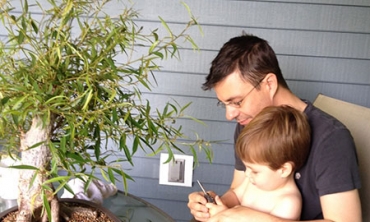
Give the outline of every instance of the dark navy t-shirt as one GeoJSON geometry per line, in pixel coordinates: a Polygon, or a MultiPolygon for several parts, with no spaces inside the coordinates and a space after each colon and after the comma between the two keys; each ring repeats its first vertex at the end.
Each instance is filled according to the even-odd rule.
{"type": "MultiPolygon", "coordinates": [[[[357,156],[353,139],[349,131],[344,125],[334,118],[315,107],[309,102],[305,101],[307,106],[304,112],[308,117],[312,132],[311,139],[311,148],[309,156],[305,165],[295,173],[295,177],[297,185],[301,192],[302,196],[302,209],[301,220],[323,219],[319,197],[323,195],[347,191],[355,189],[359,189],[361,185],[358,166],[357,156]]],[[[235,169],[245,171],[245,167],[243,163],[235,153],[235,169]]],[[[243,126],[237,124],[234,136],[235,141],[243,126]]]]}

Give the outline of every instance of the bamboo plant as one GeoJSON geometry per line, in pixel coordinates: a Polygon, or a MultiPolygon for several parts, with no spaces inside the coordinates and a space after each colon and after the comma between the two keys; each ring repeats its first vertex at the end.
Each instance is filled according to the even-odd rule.
{"type": "Polygon", "coordinates": [[[0,17],[3,27],[0,31],[8,35],[0,41],[0,136],[6,153],[16,158],[21,157],[22,164],[14,167],[21,169],[19,185],[20,192],[18,200],[19,212],[17,221],[30,221],[35,209],[41,208],[43,221],[58,221],[57,211],[58,207],[57,192],[63,188],[70,189],[66,184],[71,177],[87,178],[87,185],[96,177],[96,172],[100,172],[106,180],[115,183],[120,180],[127,189],[127,179],[133,179],[116,162],[125,161],[133,165],[133,157],[138,149],[142,149],[149,153],[156,154],[165,149],[173,159],[173,152],[183,152],[187,149],[196,157],[198,150],[204,151],[211,158],[210,144],[194,135],[194,139],[184,134],[181,126],[175,122],[180,118],[188,118],[184,112],[189,104],[181,106],[175,101],[168,101],[163,108],[153,108],[150,101],[143,99],[142,89],[151,90],[153,85],[149,77],[155,77],[154,71],[160,70],[157,61],[178,57],[180,47],[179,40],[198,48],[188,33],[188,29],[198,24],[190,12],[190,20],[179,33],[174,33],[166,22],[159,17],[165,36],[161,29],[149,30],[136,24],[136,20],[140,15],[131,7],[125,6],[118,15],[111,15],[103,11],[108,4],[119,4],[112,0],[47,0],[39,1],[21,0],[15,8],[10,4],[16,1],[0,1],[0,17]],[[119,156],[117,152],[125,157],[110,162],[111,157],[119,156]],[[110,148],[112,143],[117,145],[115,149],[110,148]],[[62,176],[58,172],[62,170],[66,173],[62,176]]]}

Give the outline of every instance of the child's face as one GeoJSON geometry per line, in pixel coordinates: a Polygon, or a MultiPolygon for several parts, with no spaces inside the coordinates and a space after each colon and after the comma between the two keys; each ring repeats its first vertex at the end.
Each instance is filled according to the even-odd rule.
{"type": "Polygon", "coordinates": [[[244,162],[244,163],[246,167],[246,172],[245,170],[246,175],[249,179],[249,181],[259,189],[268,191],[269,190],[274,190],[278,188],[282,181],[282,179],[281,174],[279,170],[273,170],[266,165],[262,164],[244,162]]]}

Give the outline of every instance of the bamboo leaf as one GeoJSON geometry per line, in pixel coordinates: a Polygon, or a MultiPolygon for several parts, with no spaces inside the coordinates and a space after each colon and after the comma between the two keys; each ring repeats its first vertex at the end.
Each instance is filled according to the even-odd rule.
{"type": "Polygon", "coordinates": [[[60,144],[60,151],[61,149],[62,153],[66,153],[66,149],[67,151],[66,147],[66,143],[67,139],[66,136],[62,136],[64,137],[61,137],[60,144]]]}
{"type": "MultiPolygon", "coordinates": [[[[25,16],[20,17],[21,19],[21,23],[22,29],[20,30],[27,31],[27,25],[25,16]]],[[[28,6],[27,9],[28,11],[28,6]]]]}
{"type": "Polygon", "coordinates": [[[83,157],[77,153],[75,153],[67,152],[66,155],[67,158],[73,159],[78,163],[83,163],[85,162],[83,157]]]}
{"type": "Polygon", "coordinates": [[[40,89],[36,81],[33,81],[32,84],[35,91],[39,94],[43,94],[43,93],[40,89]]]}
{"type": "Polygon", "coordinates": [[[109,181],[109,179],[106,172],[103,168],[100,168],[100,172],[103,177],[106,181],[109,181]]]}
{"type": "Polygon", "coordinates": [[[165,20],[163,20],[160,16],[159,18],[162,24],[168,32],[172,40],[173,37],[173,34],[171,30],[165,20]]]}
{"type": "Polygon", "coordinates": [[[52,183],[64,181],[68,181],[70,178],[70,176],[59,176],[52,178],[45,181],[45,184],[50,184],[52,183]]]}
{"type": "MultiPolygon", "coordinates": [[[[134,155],[138,149],[138,147],[140,143],[140,141],[139,136],[135,136],[132,149],[132,155],[134,155]]],[[[132,161],[129,162],[133,165],[132,161]]]]}
{"type": "Polygon", "coordinates": [[[162,54],[160,51],[155,51],[151,53],[157,56],[161,59],[165,59],[164,58],[163,52],[162,54]]]}
{"type": "Polygon", "coordinates": [[[47,200],[47,196],[44,191],[42,191],[42,195],[44,210],[46,210],[48,217],[49,221],[51,221],[51,211],[48,199],[47,200]]]}
{"type": "Polygon", "coordinates": [[[112,110],[112,122],[118,122],[116,123],[120,122],[117,120],[119,120],[117,112],[117,110],[118,109],[114,108],[112,110]]]}
{"type": "Polygon", "coordinates": [[[57,156],[58,156],[57,151],[53,143],[50,143],[49,146],[50,149],[52,154],[51,156],[52,156],[51,163],[51,167],[50,171],[52,175],[54,173],[57,174],[58,172],[58,161],[56,160],[57,156]]]}
{"type": "Polygon", "coordinates": [[[100,137],[95,143],[94,149],[94,153],[97,160],[99,161],[101,152],[101,144],[100,137]]]}
{"type": "Polygon", "coordinates": [[[126,142],[126,135],[122,136],[121,135],[120,144],[120,150],[123,150],[128,162],[132,165],[133,165],[132,159],[132,155],[129,148],[127,146],[125,140],[126,142]]]}
{"type": "Polygon", "coordinates": [[[174,43],[170,44],[172,45],[172,49],[171,58],[174,57],[176,58],[177,57],[176,54],[178,52],[178,48],[176,44],[174,43]]]}
{"type": "MultiPolygon", "coordinates": [[[[73,2],[75,1],[69,0],[67,2],[67,4],[62,14],[62,17],[64,17],[68,14],[69,14],[73,7],[73,2]]],[[[69,20],[67,17],[66,20],[69,20]]]]}
{"type": "Polygon", "coordinates": [[[191,104],[191,102],[188,103],[180,109],[180,113],[184,112],[184,110],[188,108],[191,104]]]}
{"type": "Polygon", "coordinates": [[[31,25],[35,33],[38,34],[39,30],[38,26],[37,25],[34,21],[34,20],[31,19],[31,21],[30,19],[31,25]]]}
{"type": "Polygon", "coordinates": [[[44,141],[39,142],[38,143],[31,145],[33,146],[28,147],[28,150],[31,149],[38,147],[46,142],[44,141]]]}
{"type": "Polygon", "coordinates": [[[126,192],[128,192],[128,188],[127,179],[132,180],[130,181],[134,181],[134,179],[123,171],[119,169],[112,168],[112,170],[116,173],[121,176],[123,184],[124,190],[126,192]]]}
{"type": "MultiPolygon", "coordinates": [[[[33,173],[33,177],[32,175],[29,185],[30,188],[31,186],[35,181],[37,176],[37,172],[33,173]]],[[[37,170],[38,170],[38,169],[37,168],[37,170]]]]}
{"type": "Polygon", "coordinates": [[[65,187],[67,191],[71,192],[72,194],[72,190],[69,188],[70,190],[67,189],[67,185],[68,187],[67,183],[69,179],[68,177],[68,179],[60,182],[59,186],[56,187],[54,192],[53,195],[56,195],[65,187]]]}
{"type": "Polygon", "coordinates": [[[28,13],[28,7],[29,9],[28,5],[28,1],[26,0],[22,3],[25,4],[23,6],[25,15],[26,14],[28,13]]]}
{"type": "Polygon", "coordinates": [[[7,167],[16,169],[29,170],[36,170],[37,172],[38,168],[33,166],[27,165],[15,165],[13,166],[9,166],[7,167]]]}
{"type": "Polygon", "coordinates": [[[194,121],[195,122],[196,122],[202,125],[206,126],[206,124],[202,121],[192,116],[185,116],[188,118],[194,121]]]}
{"type": "Polygon", "coordinates": [[[92,92],[94,91],[91,89],[89,90],[88,91],[87,98],[86,99],[83,108],[82,106],[82,110],[86,110],[89,104],[89,102],[90,102],[93,95],[92,92]]]}
{"type": "Polygon", "coordinates": [[[190,36],[186,36],[186,40],[190,42],[192,46],[192,47],[194,50],[198,50],[200,48],[198,46],[190,36]]]}
{"type": "Polygon", "coordinates": [[[153,53],[153,52],[159,43],[159,41],[155,41],[151,46],[149,49],[149,54],[153,53]]]}
{"type": "Polygon", "coordinates": [[[113,173],[112,168],[108,167],[108,171],[109,181],[112,181],[110,182],[115,183],[114,171],[113,173]]]}
{"type": "Polygon", "coordinates": [[[17,20],[15,16],[13,15],[11,15],[10,18],[12,21],[12,22],[16,23],[16,19],[17,20]]]}
{"type": "Polygon", "coordinates": [[[23,44],[25,37],[23,33],[21,32],[19,32],[17,40],[19,45],[23,44]]]}

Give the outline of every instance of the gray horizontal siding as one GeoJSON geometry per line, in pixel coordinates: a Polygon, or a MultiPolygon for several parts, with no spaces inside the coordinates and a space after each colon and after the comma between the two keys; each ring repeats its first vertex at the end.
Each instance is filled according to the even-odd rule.
{"type": "Polygon", "coordinates": [[[296,4],[307,4],[326,5],[345,6],[357,6],[361,7],[366,6],[370,6],[370,2],[367,0],[227,0],[230,1],[248,1],[267,2],[285,3],[296,4]]]}
{"type": "MultiPolygon", "coordinates": [[[[213,25],[218,26],[247,27],[259,27],[267,29],[286,29],[309,30],[315,30],[339,32],[362,32],[370,33],[370,28],[369,24],[363,21],[367,21],[369,14],[368,1],[363,7],[337,4],[335,5],[313,4],[297,4],[284,1],[236,1],[214,0],[205,0],[201,1],[195,0],[186,1],[196,18],[199,18],[200,23],[206,26],[213,25]]],[[[156,20],[159,14],[167,21],[172,22],[182,22],[187,20],[187,14],[179,4],[175,1],[157,1],[156,5],[151,4],[151,0],[137,0],[136,8],[140,9],[141,19],[156,20]],[[149,5],[152,7],[144,7],[149,5]]]]}

